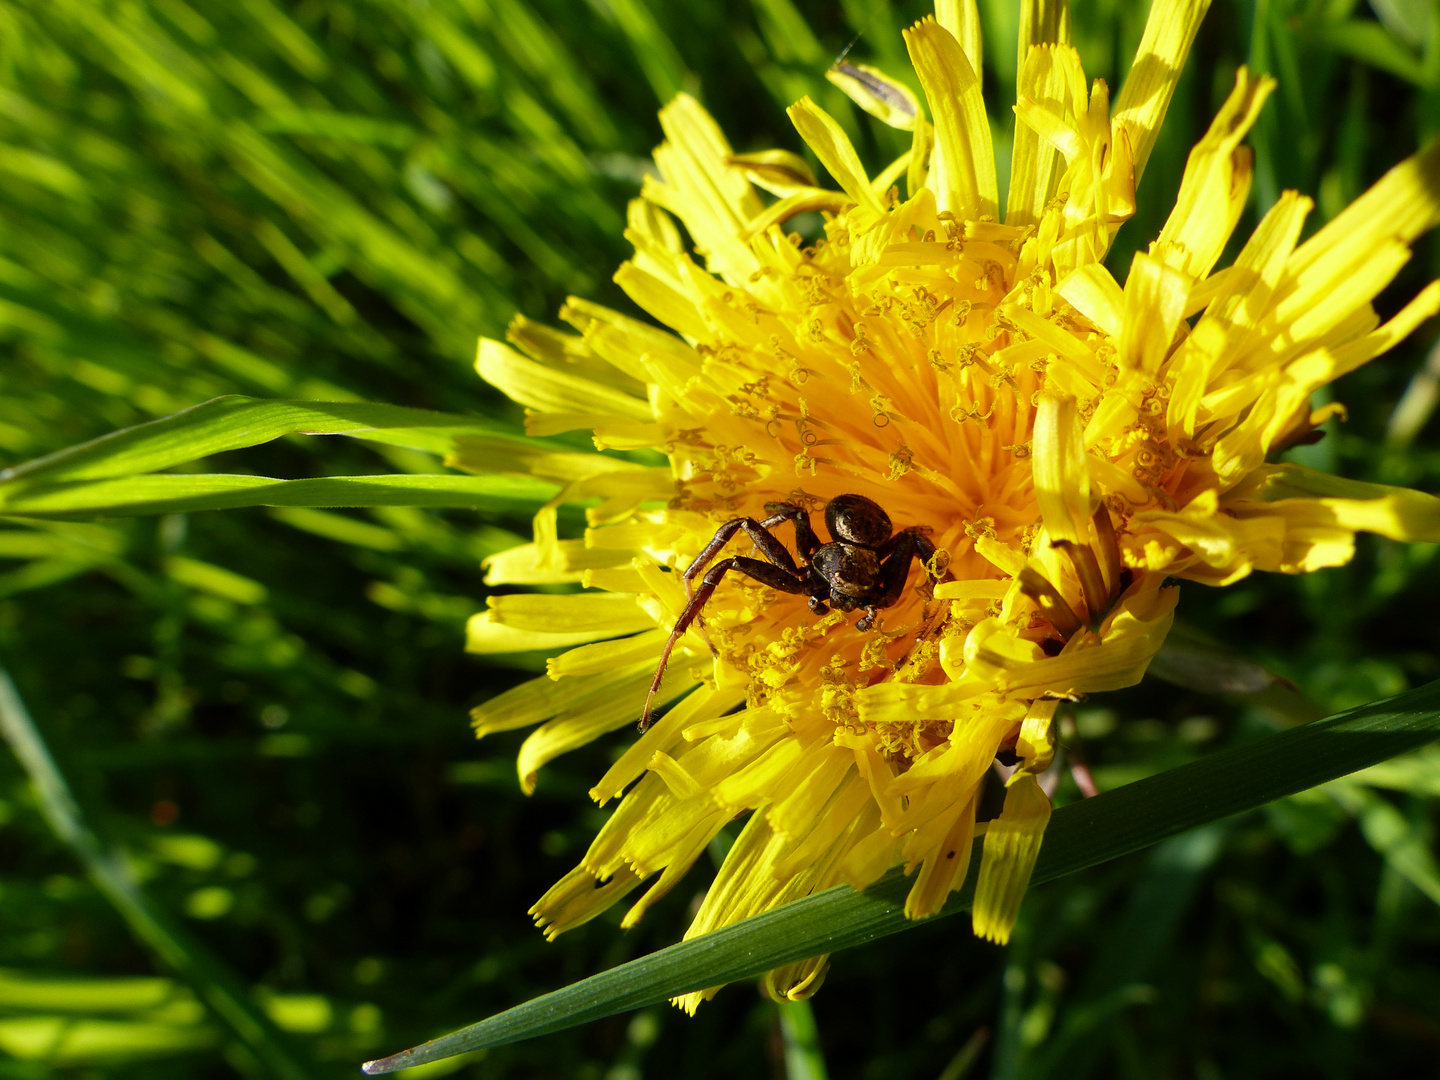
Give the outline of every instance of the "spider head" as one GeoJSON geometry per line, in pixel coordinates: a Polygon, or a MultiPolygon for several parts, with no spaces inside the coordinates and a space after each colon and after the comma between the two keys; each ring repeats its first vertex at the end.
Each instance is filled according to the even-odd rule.
{"type": "Polygon", "coordinates": [[[893,530],[891,521],[885,511],[875,502],[863,496],[852,494],[842,494],[830,500],[825,509],[825,521],[832,540],[876,549],[890,538],[893,530]]]}

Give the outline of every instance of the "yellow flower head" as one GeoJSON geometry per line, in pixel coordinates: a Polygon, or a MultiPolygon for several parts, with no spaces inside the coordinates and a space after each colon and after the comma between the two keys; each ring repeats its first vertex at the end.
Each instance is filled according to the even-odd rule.
{"type": "MultiPolygon", "coordinates": [[[[484,652],[577,646],[549,661],[549,673],[478,708],[480,735],[542,722],[520,750],[521,784],[556,755],[637,720],[664,644],[687,599],[681,575],[724,522],[784,501],[817,511],[842,493],[873,499],[899,528],[923,527],[938,550],[865,631],[853,613],[812,614],[805,601],[731,572],[678,644],[658,701],[671,706],[591,790],[597,802],[620,801],[584,858],[532,911],[551,936],[585,921],[649,880],[626,925],[672,888],[728,822],[749,814],[689,932],[690,937],[841,882],[864,888],[898,863],[914,876],[906,914],[932,915],[964,880],[974,838],[984,831],[974,915],[977,934],[1007,940],[1051,810],[1036,777],[1051,761],[1058,701],[1137,682],[1170,628],[1177,578],[1223,585],[1257,569],[1301,572],[1346,562],[1360,528],[1399,539],[1440,538],[1440,499],[1341,480],[1266,458],[1314,429],[1311,393],[1387,349],[1440,306],[1438,282],[1383,326],[1369,303],[1408,259],[1410,241],[1440,218],[1440,151],[1408,160],[1304,244],[1297,243],[1311,201],[1287,191],[1228,268],[1214,269],[1249,196],[1251,156],[1241,142],[1274,84],[1239,71],[1233,92],[1190,158],[1171,220],[1118,284],[1102,263],[1118,226],[1133,213],[1138,182],[1205,4],[1203,0],[1156,0],[1133,71],[1113,109],[1103,81],[1087,86],[1063,4],[1033,0],[1025,6],[1010,191],[1002,214],[979,76],[980,42],[974,2],[952,0],[904,34],[925,100],[873,68],[839,64],[830,78],[880,120],[913,133],[913,149],[872,178],[839,124],[806,97],[789,110],[797,130],[841,190],[821,187],[804,160],[784,150],[736,156],[701,105],[684,96],[662,109],[658,170],[628,214],[635,255],[615,276],[627,295],[671,332],[576,299],[561,312],[578,337],[517,320],[507,344],[481,342],[479,373],[528,408],[532,435],[592,428],[599,449],[664,451],[659,467],[539,446],[527,460],[501,465],[480,441],[456,458],[461,467],[549,476],[563,489],[536,519],[534,543],[491,560],[490,583],[581,582],[584,593],[498,596],[471,624],[471,649],[484,652]],[[998,752],[1016,759],[1000,817],[977,826],[977,799],[998,752]],[[566,500],[591,500],[584,540],[558,540],[555,509],[566,500]],[[805,211],[823,212],[825,237],[808,246],[785,223],[805,211]]],[[[770,973],[771,992],[799,997],[818,986],[823,957],[770,973]]],[[[745,533],[722,554],[751,554],[745,533]]]]}

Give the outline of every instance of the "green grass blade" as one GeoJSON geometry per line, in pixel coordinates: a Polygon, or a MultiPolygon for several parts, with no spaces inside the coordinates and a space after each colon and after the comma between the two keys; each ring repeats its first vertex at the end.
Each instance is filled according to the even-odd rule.
{"type": "Polygon", "coordinates": [[[656,21],[655,16],[642,0],[613,0],[608,6],[608,10],[632,45],[637,62],[654,92],[659,103],[666,104],[686,88],[687,76],[684,60],[656,21]]]}
{"type": "MultiPolygon", "coordinates": [[[[1440,737],[1440,684],[1437,680],[1413,691],[1270,736],[1055,811],[1031,883],[1048,881],[1142,849],[1190,829],[1243,812],[1369,766],[1440,737]]],[[[624,964],[407,1051],[364,1065],[367,1074],[382,1074],[471,1051],[543,1035],[701,989],[752,977],[775,967],[872,941],[915,925],[903,917],[903,901],[910,884],[896,870],[862,894],[841,886],[624,964]]],[[[963,890],[952,897],[938,918],[968,909],[973,897],[973,874],[963,890]]]]}
{"type": "Polygon", "coordinates": [[[559,485],[531,478],[442,474],[348,476],[286,480],[235,474],[160,474],[68,483],[0,485],[0,513],[18,517],[69,519],[177,513],[258,506],[323,507],[371,507],[386,506],[518,509],[545,502],[559,490],[559,485]]]}
{"type": "Polygon", "coordinates": [[[189,982],[212,1009],[280,1080],[303,1080],[310,1075],[285,1047],[283,1037],[248,998],[239,981],[150,902],[137,880],[124,853],[104,843],[86,822],[64,778],[7,672],[0,668],[0,730],[29,778],[37,804],[53,832],[79,859],[97,888],[106,896],[137,937],[149,947],[163,963],[189,982]]]}
{"type": "Polygon", "coordinates": [[[351,402],[267,401],[236,395],[221,397],[164,418],[118,431],[79,445],[0,471],[0,485],[20,480],[71,481],[104,479],[160,470],[220,452],[259,445],[288,434],[343,435],[436,453],[449,453],[458,434],[521,439],[493,423],[476,418],[387,405],[351,402]]]}
{"type": "Polygon", "coordinates": [[[785,1072],[786,1080],[828,1080],[828,1073],[812,1008],[808,999],[778,1003],[780,1028],[784,1050],[785,1072]]]}
{"type": "Polygon", "coordinates": [[[1306,27],[1306,36],[1317,43],[1423,88],[1429,86],[1429,77],[1420,58],[1409,50],[1378,22],[1356,19],[1306,27]]]}

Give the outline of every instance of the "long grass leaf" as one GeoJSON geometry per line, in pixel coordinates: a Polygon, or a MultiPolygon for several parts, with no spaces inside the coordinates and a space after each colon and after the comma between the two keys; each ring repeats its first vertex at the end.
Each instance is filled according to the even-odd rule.
{"type": "Polygon", "coordinates": [[[461,434],[520,439],[494,423],[475,418],[379,404],[344,402],[269,401],[234,395],[211,400],[168,417],[105,435],[100,438],[0,471],[0,485],[20,480],[53,482],[104,479],[157,471],[224,451],[255,446],[289,434],[339,434],[436,453],[451,453],[453,437],[461,434]]]}
{"type": "Polygon", "coordinates": [[[374,507],[385,506],[514,509],[545,502],[559,490],[559,485],[531,478],[440,474],[351,476],[289,480],[233,474],[163,474],[52,484],[17,484],[7,489],[0,485],[0,512],[11,516],[45,518],[83,518],[178,513],[257,506],[324,507],[374,507]]]}
{"type": "MultiPolygon", "coordinates": [[[[1137,851],[1193,828],[1235,815],[1369,766],[1440,737],[1440,684],[1439,680],[1409,692],[1252,742],[1055,811],[1031,883],[1039,884],[1137,851]]],[[[701,989],[749,978],[782,965],[866,943],[916,925],[902,915],[908,881],[894,871],[864,893],[837,887],[611,969],[420,1046],[364,1065],[367,1074],[384,1074],[469,1051],[536,1037],[701,989]]],[[[973,878],[936,918],[968,910],[973,898],[973,878]]]]}

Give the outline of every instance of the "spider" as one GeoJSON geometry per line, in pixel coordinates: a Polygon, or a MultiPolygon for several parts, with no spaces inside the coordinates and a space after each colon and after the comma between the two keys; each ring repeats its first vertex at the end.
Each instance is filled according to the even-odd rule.
{"type": "Polygon", "coordinates": [[[788,502],[766,503],[767,518],[762,521],[749,517],[735,518],[722,525],[683,574],[688,600],[667,641],[645,703],[639,728],[643,732],[650,726],[652,706],[675,643],[693,623],[726,573],[734,569],[772,588],[807,597],[812,613],[825,614],[827,605],[845,613],[864,607],[865,613],[855,625],[863,633],[873,626],[877,610],[897,603],[904,589],[912,559],[918,557],[927,565],[937,551],[924,526],[913,526],[894,534],[890,518],[876,502],[857,494],[841,494],[828,502],[824,518],[832,540],[822,544],[811,525],[807,508],[788,502]],[[742,529],[767,561],[747,557],[731,557],[705,569],[724,546],[742,529]],[[800,565],[770,530],[788,520],[794,523],[800,565]],[[700,585],[691,593],[692,582],[703,572],[700,585]]]}

